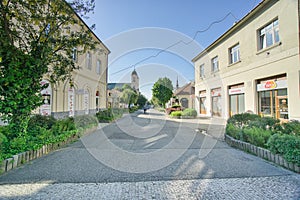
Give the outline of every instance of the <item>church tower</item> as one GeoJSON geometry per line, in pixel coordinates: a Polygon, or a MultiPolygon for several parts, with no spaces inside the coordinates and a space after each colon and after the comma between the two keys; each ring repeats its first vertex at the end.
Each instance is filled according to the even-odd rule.
{"type": "Polygon", "coordinates": [[[137,73],[135,69],[134,70],[131,75],[131,87],[138,92],[139,92],[139,78],[137,73]]]}

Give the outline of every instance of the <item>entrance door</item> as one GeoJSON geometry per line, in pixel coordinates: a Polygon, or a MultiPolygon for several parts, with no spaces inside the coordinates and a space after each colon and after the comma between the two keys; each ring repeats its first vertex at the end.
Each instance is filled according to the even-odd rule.
{"type": "Polygon", "coordinates": [[[276,118],[284,119],[288,119],[288,97],[286,96],[277,96],[276,99],[275,103],[276,109],[276,118]]]}

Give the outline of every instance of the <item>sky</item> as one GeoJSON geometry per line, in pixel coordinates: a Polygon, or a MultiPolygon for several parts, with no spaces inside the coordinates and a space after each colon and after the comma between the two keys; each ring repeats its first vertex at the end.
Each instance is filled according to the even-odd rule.
{"type": "Polygon", "coordinates": [[[140,80],[140,92],[150,100],[152,95],[151,90],[153,85],[159,78],[168,77],[172,82],[175,88],[177,79],[180,87],[186,84],[190,81],[194,80],[194,66],[191,60],[205,48],[212,43],[261,2],[261,0],[188,0],[184,1],[180,0],[96,0],[96,6],[93,14],[89,14],[89,19],[83,19],[89,26],[96,24],[95,33],[110,50],[108,69],[108,82],[130,82],[130,76],[134,68],[137,72],[140,80]]]}

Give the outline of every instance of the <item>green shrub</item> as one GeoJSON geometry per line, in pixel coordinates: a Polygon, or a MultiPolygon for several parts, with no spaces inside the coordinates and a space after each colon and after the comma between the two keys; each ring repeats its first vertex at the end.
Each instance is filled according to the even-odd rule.
{"type": "Polygon", "coordinates": [[[6,148],[8,141],[6,137],[2,132],[3,127],[0,126],[0,160],[1,162],[4,158],[4,152],[6,148]]]}
{"type": "Polygon", "coordinates": [[[98,122],[110,122],[118,118],[122,117],[123,113],[127,111],[127,109],[115,108],[111,109],[110,107],[109,109],[105,110],[98,111],[96,114],[96,116],[98,120],[98,122]]]}
{"type": "Polygon", "coordinates": [[[255,114],[245,113],[240,113],[242,114],[238,114],[234,115],[227,120],[227,123],[231,123],[237,125],[237,126],[243,128],[241,127],[247,126],[250,122],[255,120],[259,118],[260,118],[260,116],[255,114]]]}
{"type": "Polygon", "coordinates": [[[240,139],[240,135],[242,131],[242,130],[231,123],[226,125],[226,130],[225,130],[227,135],[228,135],[236,139],[240,139]]]}
{"type": "Polygon", "coordinates": [[[197,111],[194,109],[190,108],[186,108],[186,109],[182,111],[182,116],[187,116],[196,117],[197,115],[197,111]]]}
{"type": "Polygon", "coordinates": [[[300,136],[300,122],[295,120],[292,120],[292,121],[285,123],[282,125],[283,127],[282,133],[287,134],[295,135],[300,136]]]}
{"type": "Polygon", "coordinates": [[[170,116],[174,117],[178,117],[182,116],[182,111],[174,111],[172,112],[171,112],[170,116]]]}
{"type": "Polygon", "coordinates": [[[58,135],[63,132],[67,131],[76,130],[76,128],[75,124],[74,119],[73,117],[69,117],[69,118],[58,120],[52,128],[53,133],[54,135],[58,135]]]}
{"type": "Polygon", "coordinates": [[[89,128],[95,126],[99,125],[98,124],[98,121],[96,116],[90,115],[84,115],[80,116],[75,116],[74,119],[74,124],[75,122],[76,129],[81,128],[86,129],[84,128],[89,128]]]}
{"type": "Polygon", "coordinates": [[[249,127],[255,127],[260,128],[266,130],[279,130],[281,126],[280,125],[280,120],[278,119],[276,119],[272,117],[264,117],[260,118],[260,117],[253,120],[248,123],[249,127]]]}
{"type": "Polygon", "coordinates": [[[256,127],[252,127],[250,128],[245,128],[243,129],[243,133],[244,141],[248,142],[256,146],[262,147],[266,147],[267,142],[269,138],[272,134],[272,131],[268,130],[265,130],[261,128],[256,127]]]}
{"type": "Polygon", "coordinates": [[[33,127],[40,126],[38,127],[43,127],[47,129],[51,129],[52,127],[56,122],[57,121],[54,117],[50,116],[34,115],[30,118],[28,126],[28,130],[29,129],[33,127]]]}
{"type": "Polygon", "coordinates": [[[273,134],[269,139],[267,143],[267,145],[270,151],[276,154],[281,154],[286,160],[290,162],[295,163],[299,166],[300,166],[300,137],[298,137],[293,135],[289,135],[283,134],[285,135],[277,134],[273,134]]]}

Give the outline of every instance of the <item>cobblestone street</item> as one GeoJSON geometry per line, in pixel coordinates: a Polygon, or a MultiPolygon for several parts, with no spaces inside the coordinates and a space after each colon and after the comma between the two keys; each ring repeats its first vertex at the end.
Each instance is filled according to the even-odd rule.
{"type": "Polygon", "coordinates": [[[256,199],[282,199],[287,200],[291,199],[296,200],[300,198],[300,190],[299,186],[300,182],[299,176],[281,176],[279,177],[242,178],[222,179],[211,179],[189,180],[139,182],[93,183],[61,183],[55,184],[47,183],[25,184],[0,185],[0,194],[1,198],[10,199],[65,199],[63,200],[72,199],[192,199],[238,199],[240,200],[247,199],[251,200],[256,199]]]}

